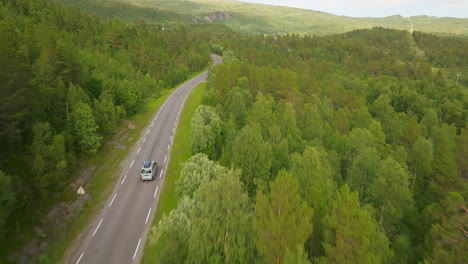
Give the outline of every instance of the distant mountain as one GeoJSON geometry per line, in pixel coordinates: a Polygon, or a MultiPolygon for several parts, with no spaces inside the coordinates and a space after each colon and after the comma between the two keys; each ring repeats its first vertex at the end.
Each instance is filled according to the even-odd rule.
{"type": "Polygon", "coordinates": [[[382,27],[406,30],[412,29],[442,35],[454,34],[459,35],[468,35],[468,19],[452,18],[440,18],[428,16],[417,16],[406,18],[398,15],[381,18],[358,18],[333,15],[328,13],[303,9],[256,4],[227,0],[113,0],[117,1],[125,1],[139,6],[152,7],[175,12],[192,18],[208,16],[219,11],[229,14],[233,18],[226,20],[219,20],[215,22],[225,24],[236,30],[247,33],[281,34],[286,33],[306,33],[323,35],[346,32],[356,29],[378,27],[382,27]]]}

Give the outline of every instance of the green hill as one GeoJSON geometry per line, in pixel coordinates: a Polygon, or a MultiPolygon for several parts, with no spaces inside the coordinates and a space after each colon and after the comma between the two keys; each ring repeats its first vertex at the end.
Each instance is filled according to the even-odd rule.
{"type": "Polygon", "coordinates": [[[125,1],[140,6],[158,8],[162,10],[169,10],[189,17],[206,16],[218,11],[225,12],[231,15],[232,19],[217,22],[225,24],[236,30],[247,33],[265,33],[269,34],[296,33],[302,34],[306,33],[322,35],[341,33],[363,28],[382,27],[407,30],[411,29],[411,23],[413,23],[413,30],[418,31],[440,34],[447,34],[468,35],[468,19],[452,18],[441,18],[425,16],[418,16],[407,18],[397,15],[381,18],[358,18],[334,15],[322,12],[303,9],[254,4],[228,0],[114,0],[117,1],[125,1]]]}
{"type": "Polygon", "coordinates": [[[52,0],[52,2],[59,2],[65,6],[78,8],[83,12],[97,16],[106,20],[111,19],[118,19],[130,23],[144,20],[148,23],[161,24],[183,23],[187,23],[191,21],[188,17],[179,14],[173,11],[162,10],[158,8],[150,7],[139,7],[123,1],[113,1],[91,0],[52,0]]]}

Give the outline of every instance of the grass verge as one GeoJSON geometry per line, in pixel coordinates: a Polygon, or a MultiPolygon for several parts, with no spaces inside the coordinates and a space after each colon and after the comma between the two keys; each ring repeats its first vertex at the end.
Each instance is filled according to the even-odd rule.
{"type": "MultiPolygon", "coordinates": [[[[176,131],[174,143],[171,150],[170,159],[162,190],[151,226],[152,227],[157,225],[164,214],[168,214],[169,212],[177,207],[178,198],[175,189],[175,184],[179,177],[181,169],[181,163],[186,161],[191,156],[190,141],[190,120],[197,108],[200,104],[204,93],[206,89],[206,83],[200,83],[191,93],[187,99],[180,117],[177,129],[176,131]]],[[[148,235],[141,261],[141,263],[155,263],[154,257],[155,247],[149,243],[149,235],[148,235]]]]}

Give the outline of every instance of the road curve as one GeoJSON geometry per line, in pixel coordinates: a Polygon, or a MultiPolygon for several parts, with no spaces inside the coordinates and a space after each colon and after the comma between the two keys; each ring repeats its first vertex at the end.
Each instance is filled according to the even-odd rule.
{"type": "MultiPolygon", "coordinates": [[[[163,184],[165,174],[171,148],[180,113],[187,97],[191,90],[207,78],[207,70],[199,75],[188,81],[175,90],[163,104],[148,126],[144,131],[134,150],[121,165],[122,171],[118,181],[103,210],[94,221],[78,251],[67,263],[76,264],[118,264],[139,263],[146,239],[163,184]],[[141,182],[139,178],[140,167],[144,160],[155,160],[159,166],[156,181],[141,182]]],[[[215,55],[211,55],[215,65],[221,63],[221,58],[215,55]]]]}

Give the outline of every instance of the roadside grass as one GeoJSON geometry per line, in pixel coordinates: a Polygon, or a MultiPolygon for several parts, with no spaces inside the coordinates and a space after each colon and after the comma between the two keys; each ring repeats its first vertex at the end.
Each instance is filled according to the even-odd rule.
{"type": "MultiPolygon", "coordinates": [[[[145,103],[137,114],[128,119],[122,121],[120,126],[115,129],[120,132],[107,138],[101,149],[94,155],[84,160],[79,160],[79,165],[82,169],[75,172],[74,180],[84,171],[90,174],[90,181],[85,183],[84,189],[91,199],[84,202],[81,210],[76,209],[75,214],[68,219],[64,219],[60,228],[44,221],[49,211],[61,202],[72,203],[78,199],[75,188],[68,186],[55,195],[50,195],[49,199],[40,204],[34,201],[30,202],[28,208],[15,216],[12,222],[15,226],[14,231],[7,234],[5,238],[0,241],[0,263],[17,263],[18,259],[10,260],[13,252],[18,257],[21,253],[20,249],[32,241],[39,241],[37,244],[48,248],[36,263],[65,263],[72,251],[74,244],[95,216],[99,214],[115,185],[120,174],[120,164],[128,156],[129,152],[138,140],[142,132],[163,103],[177,87],[169,89],[163,89],[159,98],[152,98],[145,103]],[[37,228],[43,230],[46,235],[42,236],[38,234],[37,228]],[[127,123],[132,123],[135,127],[129,128],[127,123]]],[[[202,70],[187,77],[187,81],[204,71],[211,65],[202,70]]],[[[31,261],[34,255],[24,258],[31,261]]],[[[59,217],[65,218],[65,214],[59,214],[59,217]]]]}
{"type": "MultiPolygon", "coordinates": [[[[190,121],[197,108],[200,104],[204,93],[206,89],[206,83],[202,83],[196,87],[195,87],[187,99],[180,117],[175,136],[174,143],[171,150],[170,159],[164,181],[163,187],[151,226],[152,227],[157,226],[163,215],[164,214],[169,214],[169,212],[177,207],[178,198],[175,190],[176,182],[179,178],[180,172],[182,167],[181,164],[187,160],[191,156],[190,141],[190,121]]],[[[141,263],[155,263],[155,254],[158,250],[155,245],[151,245],[149,241],[150,235],[148,235],[142,257],[141,263]]]]}

